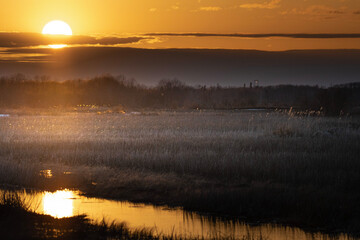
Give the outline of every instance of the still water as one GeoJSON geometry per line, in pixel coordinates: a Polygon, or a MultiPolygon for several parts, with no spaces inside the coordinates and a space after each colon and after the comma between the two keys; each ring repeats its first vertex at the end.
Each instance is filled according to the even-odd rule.
{"type": "Polygon", "coordinates": [[[35,192],[17,191],[30,205],[32,210],[38,213],[50,215],[57,218],[69,217],[81,214],[86,214],[90,219],[99,222],[104,219],[109,222],[126,222],[130,228],[153,228],[155,233],[173,234],[180,235],[185,237],[196,236],[207,238],[217,236],[230,236],[240,238],[249,234],[256,239],[261,236],[265,239],[287,240],[292,239],[351,239],[344,235],[333,237],[318,233],[307,233],[298,228],[285,227],[268,224],[257,226],[252,226],[242,223],[227,222],[210,220],[197,214],[190,214],[180,209],[171,209],[164,207],[157,207],[150,205],[140,204],[136,204],[124,201],[107,200],[96,198],[91,198],[80,195],[78,191],[64,190],[59,190],[55,192],[35,192]]]}

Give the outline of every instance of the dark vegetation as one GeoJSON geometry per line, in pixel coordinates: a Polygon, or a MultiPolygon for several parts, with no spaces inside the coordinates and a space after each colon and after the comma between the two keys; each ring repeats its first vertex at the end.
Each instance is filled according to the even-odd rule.
{"type": "Polygon", "coordinates": [[[301,86],[285,85],[262,87],[250,85],[246,87],[199,86],[191,87],[176,79],[161,79],[156,87],[148,87],[137,84],[134,79],[129,80],[122,76],[116,78],[110,75],[101,76],[86,80],[53,81],[46,77],[38,77],[34,79],[30,79],[20,74],[13,76],[0,78],[0,107],[71,107],[79,105],[120,106],[125,108],[158,109],[226,109],[253,108],[288,108],[292,107],[298,110],[319,110],[328,115],[336,115],[359,112],[360,100],[360,83],[355,83],[335,86],[328,88],[321,88],[317,86],[301,86]]]}

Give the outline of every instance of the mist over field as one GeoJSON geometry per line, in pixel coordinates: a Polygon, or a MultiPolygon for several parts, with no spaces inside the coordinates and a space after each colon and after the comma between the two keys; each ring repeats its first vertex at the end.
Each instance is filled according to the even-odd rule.
{"type": "Polygon", "coordinates": [[[9,59],[0,61],[0,75],[6,75],[20,73],[32,76],[39,75],[47,75],[55,79],[62,80],[73,79],[79,77],[88,78],[107,73],[115,75],[125,75],[130,78],[135,78],[138,83],[154,86],[160,80],[164,78],[177,78],[189,85],[207,85],[238,86],[249,85],[250,81],[258,80],[261,86],[285,84],[300,85],[316,85],[328,87],[333,85],[359,81],[360,77],[360,50],[304,50],[282,51],[277,52],[271,51],[246,50],[196,49],[146,49],[111,47],[70,47],[62,49],[31,49],[11,48],[1,55],[9,59]]]}

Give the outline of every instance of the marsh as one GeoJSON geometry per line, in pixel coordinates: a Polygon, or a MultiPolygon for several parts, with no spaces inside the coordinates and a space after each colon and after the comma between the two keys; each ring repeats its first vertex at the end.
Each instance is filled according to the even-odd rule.
{"type": "Polygon", "coordinates": [[[47,111],[39,112],[8,110],[10,116],[0,119],[0,145],[1,183],[45,190],[57,190],[63,188],[69,188],[81,190],[85,195],[181,208],[188,211],[196,211],[202,214],[230,219],[239,219],[250,222],[273,222],[333,233],[338,232],[358,234],[359,224],[359,205],[360,193],[358,189],[360,164],[360,139],[359,120],[355,117],[318,117],[284,111],[148,111],[132,113],[93,109],[89,111],[47,111]],[[44,170],[51,170],[51,177],[44,174],[44,170]]]}

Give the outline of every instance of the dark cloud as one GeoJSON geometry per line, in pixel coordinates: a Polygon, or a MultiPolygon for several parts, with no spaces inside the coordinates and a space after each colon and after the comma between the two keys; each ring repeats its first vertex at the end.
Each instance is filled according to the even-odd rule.
{"type": "Polygon", "coordinates": [[[304,50],[271,52],[251,50],[194,49],[149,49],[114,47],[77,47],[65,48],[60,51],[55,51],[51,49],[45,49],[34,48],[30,49],[18,48],[11,48],[11,54],[30,54],[34,56],[41,54],[37,62],[11,61],[0,61],[0,76],[18,73],[33,75],[48,75],[58,79],[71,79],[79,77],[86,78],[105,73],[116,75],[123,74],[129,77],[134,77],[140,84],[155,85],[161,78],[177,78],[191,85],[199,84],[214,85],[218,83],[225,86],[233,85],[240,86],[256,79],[263,85],[292,84],[305,85],[303,84],[328,86],[332,84],[339,84],[360,81],[360,50],[304,50]]]}
{"type": "Polygon", "coordinates": [[[102,45],[114,45],[121,44],[136,43],[142,40],[152,38],[150,37],[124,37],[126,38],[118,37],[102,37],[98,38],[90,36],[79,35],[71,36],[55,36],[45,35],[38,33],[32,33],[10,32],[0,32],[0,47],[30,47],[42,45],[57,44],[67,44],[71,45],[75,44],[84,45],[93,45],[97,44],[102,45]]]}
{"type": "Polygon", "coordinates": [[[187,37],[185,36],[198,37],[228,37],[249,38],[259,38],[276,37],[297,38],[319,38],[323,39],[334,38],[360,38],[360,33],[351,33],[347,34],[337,33],[331,33],[325,34],[327,33],[309,34],[305,33],[291,34],[274,33],[264,34],[229,34],[197,33],[151,33],[145,35],[150,36],[177,36],[182,37],[180,36],[187,37]]]}
{"type": "Polygon", "coordinates": [[[356,11],[354,11],[353,14],[360,15],[360,10],[356,11]]]}
{"type": "Polygon", "coordinates": [[[81,35],[69,36],[58,36],[44,35],[40,33],[9,32],[0,32],[0,47],[4,48],[25,47],[31,47],[43,45],[56,44],[81,45],[99,45],[106,46],[124,44],[137,43],[143,40],[150,39],[161,36],[186,37],[186,36],[193,37],[226,37],[249,38],[262,38],[275,37],[298,38],[303,38],[312,39],[319,38],[323,39],[336,38],[360,38],[360,33],[339,34],[335,33],[323,34],[324,33],[314,34],[309,34],[305,33],[293,34],[271,33],[267,34],[227,34],[205,33],[151,33],[140,36],[126,37],[97,37],[81,35]]]}

